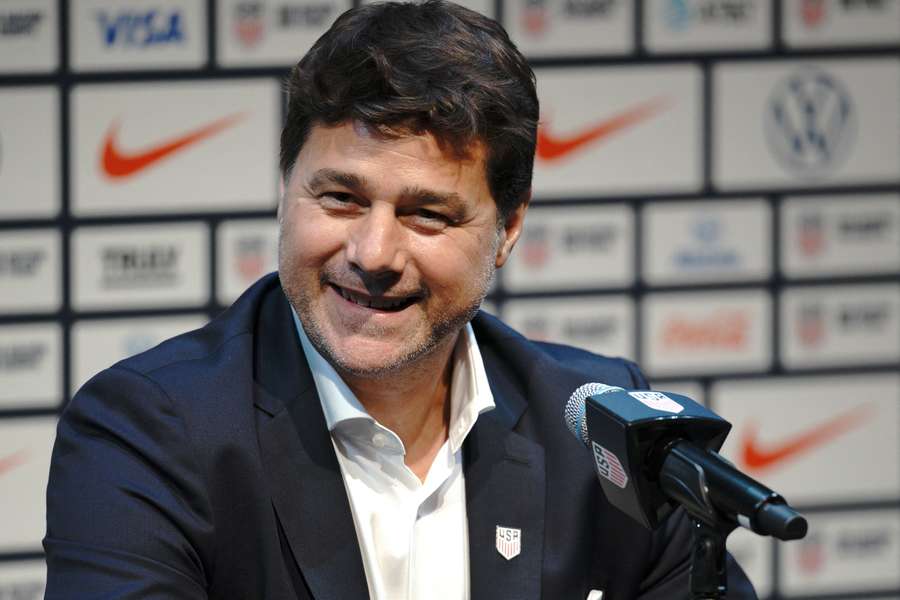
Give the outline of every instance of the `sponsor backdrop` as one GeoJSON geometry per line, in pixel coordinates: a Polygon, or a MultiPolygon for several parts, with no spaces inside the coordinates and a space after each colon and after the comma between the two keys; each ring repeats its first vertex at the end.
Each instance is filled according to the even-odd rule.
{"type": "MultiPolygon", "coordinates": [[[[658,388],[687,393],[725,415],[735,426],[723,452],[741,468],[771,484],[809,514],[812,531],[805,541],[781,545],[737,531],[729,542],[765,598],[900,598],[900,25],[900,0],[467,0],[466,5],[500,19],[536,68],[542,108],[533,208],[517,252],[492,289],[488,306],[526,334],[638,360],[658,388]]],[[[97,370],[210,319],[276,263],[277,142],[283,114],[282,77],[336,16],[357,0],[4,0],[0,4],[0,598],[38,598],[43,588],[44,489],[57,414],[71,394],[97,370]]]]}

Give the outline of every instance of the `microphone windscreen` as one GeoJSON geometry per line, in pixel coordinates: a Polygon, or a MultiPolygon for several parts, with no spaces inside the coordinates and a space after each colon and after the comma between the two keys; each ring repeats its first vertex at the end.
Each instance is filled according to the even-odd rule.
{"type": "Polygon", "coordinates": [[[580,386],[572,393],[564,411],[564,418],[567,426],[571,433],[577,438],[583,442],[586,446],[590,446],[586,420],[585,417],[585,402],[588,397],[614,391],[624,391],[622,387],[608,385],[596,382],[589,382],[580,386]]]}

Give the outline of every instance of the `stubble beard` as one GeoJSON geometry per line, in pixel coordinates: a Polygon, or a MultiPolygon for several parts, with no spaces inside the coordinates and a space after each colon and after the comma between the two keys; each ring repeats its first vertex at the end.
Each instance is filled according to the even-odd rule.
{"type": "MultiPolygon", "coordinates": [[[[318,280],[307,286],[293,277],[299,270],[279,238],[279,275],[283,291],[297,314],[310,343],[339,373],[359,378],[383,379],[416,369],[430,367],[425,359],[438,349],[456,340],[457,334],[477,313],[489,289],[496,270],[493,260],[485,260],[476,276],[473,288],[474,294],[470,303],[455,311],[442,307],[432,319],[425,321],[431,325],[425,339],[414,341],[401,355],[394,358],[390,362],[377,365],[362,365],[354,363],[335,351],[315,310],[316,298],[327,292],[325,287],[330,279],[325,271],[320,272],[318,280]]],[[[379,337],[386,333],[383,329],[369,325],[366,333],[372,337],[379,337]]],[[[491,256],[497,255],[495,247],[491,256]]]]}

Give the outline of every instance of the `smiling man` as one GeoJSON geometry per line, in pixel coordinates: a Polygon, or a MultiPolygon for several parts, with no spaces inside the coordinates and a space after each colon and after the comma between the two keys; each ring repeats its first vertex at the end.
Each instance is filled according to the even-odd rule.
{"type": "Polygon", "coordinates": [[[313,126],[290,173],[279,215],[281,223],[279,272],[283,289],[299,317],[305,339],[353,392],[338,402],[360,401],[366,411],[404,451],[405,463],[423,483],[435,457],[448,438],[451,379],[455,364],[450,360],[462,328],[473,318],[489,287],[495,268],[503,265],[520,230],[526,197],[506,219],[501,219],[485,178],[485,149],[474,139],[466,156],[449,156],[432,133],[387,137],[356,120],[333,126],[313,126]]]}
{"type": "MultiPolygon", "coordinates": [[[[47,598],[172,598],[372,600],[560,599],[658,600],[687,597],[690,529],[683,515],[675,514],[659,532],[647,532],[605,502],[588,453],[566,429],[561,413],[571,392],[590,380],[628,387],[647,387],[635,364],[567,347],[531,342],[479,309],[497,268],[504,266],[520,234],[529,200],[538,115],[533,73],[498,24],[465,8],[439,1],[364,6],[344,13],[298,64],[289,77],[289,109],[282,136],[279,274],[264,277],[212,323],[102,371],[79,391],[61,417],[48,486],[47,598]]],[[[731,598],[755,598],[741,570],[729,561],[731,598]]]]}

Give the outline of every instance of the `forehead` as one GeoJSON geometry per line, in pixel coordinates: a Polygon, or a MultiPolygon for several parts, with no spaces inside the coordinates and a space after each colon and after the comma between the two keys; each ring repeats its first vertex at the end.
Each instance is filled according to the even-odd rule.
{"type": "Polygon", "coordinates": [[[407,185],[411,178],[415,183],[467,188],[479,194],[487,192],[484,143],[476,141],[468,146],[464,156],[445,145],[440,144],[432,134],[428,133],[388,137],[358,123],[344,123],[334,126],[317,125],[313,126],[298,156],[295,169],[309,175],[321,168],[336,168],[360,174],[383,184],[389,184],[401,177],[407,185]]]}

